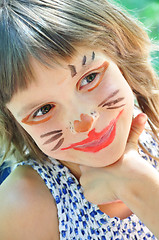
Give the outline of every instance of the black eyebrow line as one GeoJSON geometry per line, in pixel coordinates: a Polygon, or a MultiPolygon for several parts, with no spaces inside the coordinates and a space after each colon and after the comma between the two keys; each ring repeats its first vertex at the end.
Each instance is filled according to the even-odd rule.
{"type": "Polygon", "coordinates": [[[49,136],[53,134],[59,133],[63,131],[61,130],[56,130],[54,131],[53,131],[40,135],[41,138],[49,136]]]}
{"type": "MultiPolygon", "coordinates": [[[[70,69],[72,78],[75,76],[76,76],[77,73],[76,68],[74,65],[68,65],[69,69],[70,69]]],[[[82,61],[82,66],[85,66],[86,65],[87,59],[86,55],[84,55],[82,61]]],[[[94,61],[95,57],[95,53],[93,50],[91,60],[94,61]]]]}
{"type": "Polygon", "coordinates": [[[93,50],[92,55],[92,60],[96,59],[95,58],[95,52],[93,50]]]}
{"type": "Polygon", "coordinates": [[[97,106],[99,107],[109,100],[111,98],[115,96],[119,91],[119,90],[120,89],[116,90],[111,94],[104,100],[97,106]]]}
{"type": "Polygon", "coordinates": [[[69,69],[70,67],[71,73],[72,78],[73,77],[77,74],[76,67],[73,65],[68,65],[69,69]]]}
{"type": "Polygon", "coordinates": [[[82,65],[85,65],[87,60],[87,57],[84,55],[82,62],[82,65]]]}

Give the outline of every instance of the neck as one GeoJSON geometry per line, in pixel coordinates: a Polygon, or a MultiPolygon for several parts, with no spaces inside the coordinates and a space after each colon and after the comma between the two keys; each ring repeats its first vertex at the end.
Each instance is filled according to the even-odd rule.
{"type": "Polygon", "coordinates": [[[80,179],[81,175],[81,171],[79,167],[79,164],[69,162],[63,161],[60,160],[61,163],[68,168],[71,172],[76,178],[78,181],[80,179]]]}

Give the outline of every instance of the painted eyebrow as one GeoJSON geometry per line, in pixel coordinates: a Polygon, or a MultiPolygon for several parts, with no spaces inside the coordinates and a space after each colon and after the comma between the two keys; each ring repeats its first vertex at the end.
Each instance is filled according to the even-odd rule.
{"type": "MultiPolygon", "coordinates": [[[[75,65],[68,65],[69,69],[70,69],[72,78],[75,76],[76,76],[77,72],[75,65]]],[[[87,62],[87,58],[86,55],[84,55],[82,61],[82,66],[85,66],[87,62]]],[[[95,52],[93,51],[92,53],[91,60],[94,61],[95,57],[95,52]]]]}
{"type": "MultiPolygon", "coordinates": [[[[85,64],[86,66],[87,57],[84,55],[82,62],[83,67],[85,64]]],[[[91,56],[92,62],[95,58],[95,54],[93,50],[92,54],[92,58],[91,56]]]]}
{"type": "Polygon", "coordinates": [[[73,77],[77,74],[76,67],[73,65],[68,65],[68,68],[69,66],[71,73],[72,78],[73,77]]]}
{"type": "Polygon", "coordinates": [[[92,60],[96,59],[95,58],[95,52],[93,50],[92,55],[92,60]]]}
{"type": "Polygon", "coordinates": [[[84,55],[82,62],[82,66],[86,65],[87,57],[84,55]]]}

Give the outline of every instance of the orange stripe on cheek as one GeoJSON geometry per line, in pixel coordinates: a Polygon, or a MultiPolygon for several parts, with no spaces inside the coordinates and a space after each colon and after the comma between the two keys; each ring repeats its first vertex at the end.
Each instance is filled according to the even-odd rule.
{"type": "Polygon", "coordinates": [[[44,119],[43,119],[39,121],[31,121],[27,120],[29,119],[29,116],[25,117],[24,120],[23,118],[21,122],[26,124],[29,125],[35,125],[40,124],[46,122],[51,119],[52,116],[49,116],[44,119]]]}

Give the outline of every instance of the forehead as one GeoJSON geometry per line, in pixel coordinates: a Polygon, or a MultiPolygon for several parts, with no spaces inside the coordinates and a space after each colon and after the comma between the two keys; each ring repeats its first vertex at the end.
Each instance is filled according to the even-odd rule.
{"type": "Polygon", "coordinates": [[[96,67],[96,63],[102,63],[103,60],[111,61],[106,55],[103,51],[92,49],[85,48],[81,47],[83,48],[77,48],[77,50],[75,54],[71,57],[63,59],[58,58],[56,63],[50,60],[45,64],[32,57],[30,57],[30,64],[32,72],[32,78],[33,78],[28,85],[26,89],[21,90],[19,89],[16,94],[14,94],[12,99],[11,100],[11,101],[17,99],[19,95],[20,96],[24,98],[25,98],[27,92],[27,95],[29,91],[32,95],[37,95],[36,90],[37,87],[41,88],[41,95],[44,95],[42,94],[43,90],[43,87],[45,90],[45,84],[53,81],[54,85],[60,85],[66,81],[67,82],[66,80],[73,78],[77,78],[77,79],[81,77],[81,75],[87,72],[87,70],[92,69],[96,67]]]}
{"type": "Polygon", "coordinates": [[[100,58],[101,53],[102,55],[104,54],[102,51],[84,47],[78,47],[77,46],[76,51],[71,57],[67,57],[64,59],[58,58],[58,57],[52,61],[52,59],[44,59],[44,62],[39,61],[36,59],[32,57],[30,57],[30,64],[34,78],[34,80],[37,78],[36,74],[40,72],[37,71],[37,68],[41,65],[42,68],[46,70],[50,70],[48,69],[55,71],[60,69],[61,70],[68,70],[71,72],[71,76],[74,77],[79,69],[84,67],[85,68],[86,66],[91,64],[91,63],[99,58],[100,58]]]}

